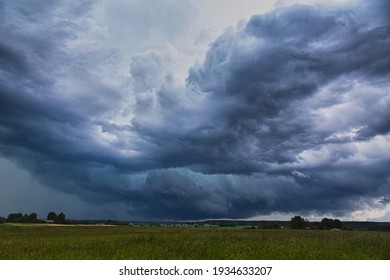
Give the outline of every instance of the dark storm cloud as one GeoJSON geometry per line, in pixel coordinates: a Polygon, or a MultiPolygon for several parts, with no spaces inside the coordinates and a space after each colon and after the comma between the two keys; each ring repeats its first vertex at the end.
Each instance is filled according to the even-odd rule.
{"type": "MultiPolygon", "coordinates": [[[[44,5],[30,7],[27,0],[26,5],[11,3],[4,4],[1,31],[4,42],[0,46],[1,72],[0,83],[0,136],[1,142],[0,149],[2,154],[18,161],[23,166],[32,171],[49,186],[66,192],[77,193],[84,197],[86,191],[98,189],[102,197],[106,197],[104,183],[94,186],[94,172],[100,172],[99,162],[105,165],[123,165],[116,152],[100,143],[95,136],[97,130],[100,126],[92,120],[108,109],[112,99],[109,95],[118,95],[96,79],[84,89],[82,85],[86,80],[94,78],[87,70],[80,71],[79,65],[86,59],[81,54],[69,52],[65,47],[75,36],[75,31],[64,27],[71,25],[67,20],[58,19],[54,14],[66,12],[60,4],[48,2],[44,5]],[[72,75],[74,71],[79,75],[69,83],[67,75],[72,75]],[[80,89],[93,96],[76,96],[80,89]],[[18,20],[17,29],[11,16],[18,20]],[[33,34],[27,32],[31,27],[33,34]],[[77,97],[73,99],[69,94],[77,97]]],[[[84,2],[74,8],[68,18],[83,15],[84,2]]],[[[112,177],[117,174],[106,173],[112,177]]]]}
{"type": "Polygon", "coordinates": [[[168,219],[243,218],[274,213],[331,213],[342,216],[356,210],[364,203],[375,207],[386,204],[389,194],[390,158],[386,152],[389,145],[389,113],[390,34],[388,6],[385,1],[374,1],[362,8],[358,6],[326,9],[300,5],[275,10],[267,14],[254,16],[239,30],[228,29],[211,44],[204,62],[191,67],[185,86],[177,80],[175,67],[182,57],[171,45],[135,55],[131,61],[130,78],[134,104],[130,104],[132,120],[127,123],[116,123],[112,116],[127,100],[129,88],[119,90],[104,80],[106,74],[95,70],[96,58],[112,57],[116,50],[84,52],[70,46],[79,44],[79,31],[88,28],[81,19],[87,16],[93,4],[66,6],[51,2],[41,7],[2,3],[1,31],[3,40],[0,44],[0,153],[20,164],[46,185],[63,192],[76,194],[82,199],[96,205],[119,202],[127,204],[129,217],[168,219]],[[77,17],[62,21],[58,15],[70,15],[70,9],[77,12],[77,17]]]}
{"type": "MultiPolygon", "coordinates": [[[[388,54],[390,43],[388,38],[389,26],[376,26],[368,29],[358,20],[358,15],[348,10],[325,10],[298,5],[265,15],[252,17],[243,31],[236,32],[228,30],[212,44],[204,63],[190,70],[189,83],[194,89],[204,93],[208,101],[215,109],[205,122],[204,126],[183,136],[191,151],[194,145],[201,145],[207,160],[203,171],[222,172],[262,171],[263,163],[280,163],[293,161],[300,151],[316,146],[329,136],[315,131],[315,124],[305,101],[309,98],[315,98],[320,89],[335,80],[345,76],[347,80],[364,80],[374,84],[388,78],[390,60],[388,54]],[[216,155],[212,165],[206,164],[212,160],[211,155],[216,155]],[[238,165],[245,170],[236,167],[236,162],[243,162],[238,165]]],[[[358,136],[383,134],[387,134],[388,114],[388,100],[383,100],[384,104],[380,111],[372,109],[365,111],[360,123],[354,126],[362,126],[358,136]]],[[[376,97],[368,98],[365,106],[378,106],[376,97]]],[[[193,158],[188,161],[193,164],[193,158]]]]}

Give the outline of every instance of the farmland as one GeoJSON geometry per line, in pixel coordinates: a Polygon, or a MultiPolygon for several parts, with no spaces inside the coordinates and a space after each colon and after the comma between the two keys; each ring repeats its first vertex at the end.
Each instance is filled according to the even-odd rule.
{"type": "Polygon", "coordinates": [[[269,230],[257,229],[251,230],[239,228],[193,228],[134,226],[57,226],[0,224],[0,259],[6,260],[27,259],[31,260],[38,259],[75,259],[79,260],[88,259],[118,260],[129,259],[220,259],[282,259],[286,260],[319,259],[379,259],[386,260],[390,259],[390,236],[389,232],[345,231],[295,230],[285,229],[269,230]]]}

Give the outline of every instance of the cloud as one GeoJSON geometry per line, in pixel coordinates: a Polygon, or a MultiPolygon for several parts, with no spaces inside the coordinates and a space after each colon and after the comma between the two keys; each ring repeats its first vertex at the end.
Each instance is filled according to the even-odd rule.
{"type": "Polygon", "coordinates": [[[49,2],[41,7],[5,3],[1,5],[1,32],[6,35],[0,46],[0,152],[2,156],[19,163],[44,185],[60,192],[75,195],[81,200],[113,214],[117,208],[123,218],[161,219],[245,218],[276,213],[290,213],[363,217],[362,210],[367,209],[369,215],[384,213],[383,207],[389,194],[389,106],[389,15],[385,1],[374,1],[362,8],[356,4],[332,6],[298,5],[276,8],[268,13],[254,16],[237,28],[228,28],[211,43],[203,61],[193,62],[202,48],[197,44],[186,49],[175,45],[197,11],[189,2],[177,7],[177,2],[156,3],[162,14],[157,20],[137,0],[124,3],[82,4],[68,5],[49,2]],[[124,23],[129,23],[133,38],[141,38],[144,31],[148,43],[139,44],[146,49],[130,55],[124,52],[130,41],[121,37],[124,23]],[[112,15],[121,9],[148,15],[146,19],[124,19],[121,12],[116,21],[112,15]],[[170,13],[185,21],[182,26],[163,21],[170,13]],[[125,64],[130,65],[129,73],[122,72],[125,64]],[[161,31],[163,39],[154,37],[161,31]],[[102,7],[110,8],[104,15],[102,7]],[[165,45],[155,43],[165,39],[165,45]]]}
{"type": "MultiPolygon", "coordinates": [[[[363,86],[374,85],[376,77],[378,83],[387,78],[387,73],[374,73],[386,60],[384,53],[388,46],[387,30],[378,27],[373,30],[360,30],[356,19],[350,11],[324,11],[311,7],[298,5],[261,16],[252,17],[243,31],[236,33],[230,29],[214,42],[203,65],[191,69],[189,80],[190,85],[209,95],[209,102],[213,102],[219,113],[213,117],[217,125],[237,136],[235,145],[229,147],[240,147],[252,137],[255,151],[251,150],[249,157],[256,154],[255,164],[260,157],[267,162],[275,162],[291,161],[300,149],[307,148],[321,141],[326,135],[316,132],[317,120],[311,116],[313,112],[305,106],[321,97],[319,93],[332,83],[338,84],[363,79],[363,86]],[[376,48],[380,53],[368,51],[373,41],[377,42],[376,48]]],[[[356,123],[356,127],[368,127],[360,131],[361,136],[365,130],[377,127],[383,129],[383,134],[387,133],[386,129],[387,95],[381,86],[372,86],[371,91],[378,91],[374,99],[364,92],[355,102],[364,113],[360,119],[362,123],[356,123]],[[367,116],[371,111],[362,106],[377,106],[379,102],[382,109],[374,124],[367,116]]],[[[346,92],[340,92],[338,98],[343,95],[352,99],[356,97],[346,92]]],[[[336,109],[326,103],[322,111],[336,109]]],[[[335,122],[330,129],[335,130],[339,127],[335,122]]],[[[341,106],[340,102],[332,99],[327,102],[337,102],[341,106]]],[[[342,112],[344,117],[349,113],[342,112]]],[[[348,122],[357,116],[353,115],[348,122]]]]}
{"type": "Polygon", "coordinates": [[[293,170],[291,173],[292,175],[297,177],[300,178],[306,178],[310,177],[310,176],[304,173],[300,172],[296,170],[293,170]]]}

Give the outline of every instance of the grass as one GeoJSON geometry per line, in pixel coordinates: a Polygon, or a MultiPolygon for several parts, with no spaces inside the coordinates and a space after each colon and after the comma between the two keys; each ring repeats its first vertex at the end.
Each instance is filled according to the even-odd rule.
{"type": "Polygon", "coordinates": [[[40,259],[44,260],[55,259],[65,260],[70,259],[85,260],[83,259],[121,260],[128,259],[132,260],[139,259],[234,259],[274,259],[291,260],[345,259],[350,260],[357,259],[390,260],[390,234],[385,232],[349,231],[273,230],[256,230],[205,228],[171,228],[111,226],[78,226],[0,225],[0,259],[7,260],[27,259],[31,260],[40,259]]]}

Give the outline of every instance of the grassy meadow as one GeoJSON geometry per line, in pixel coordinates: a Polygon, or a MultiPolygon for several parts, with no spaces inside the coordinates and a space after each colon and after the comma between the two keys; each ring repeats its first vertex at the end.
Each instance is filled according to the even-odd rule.
{"type": "Polygon", "coordinates": [[[217,228],[189,228],[110,226],[56,226],[32,225],[0,224],[0,259],[5,260],[27,259],[32,260],[38,259],[45,260],[58,259],[62,260],[71,259],[81,260],[88,259],[108,260],[141,259],[192,259],[196,260],[209,259],[280,259],[284,260],[353,259],[390,260],[390,233],[382,232],[356,231],[329,231],[280,229],[276,230],[217,228]]]}

